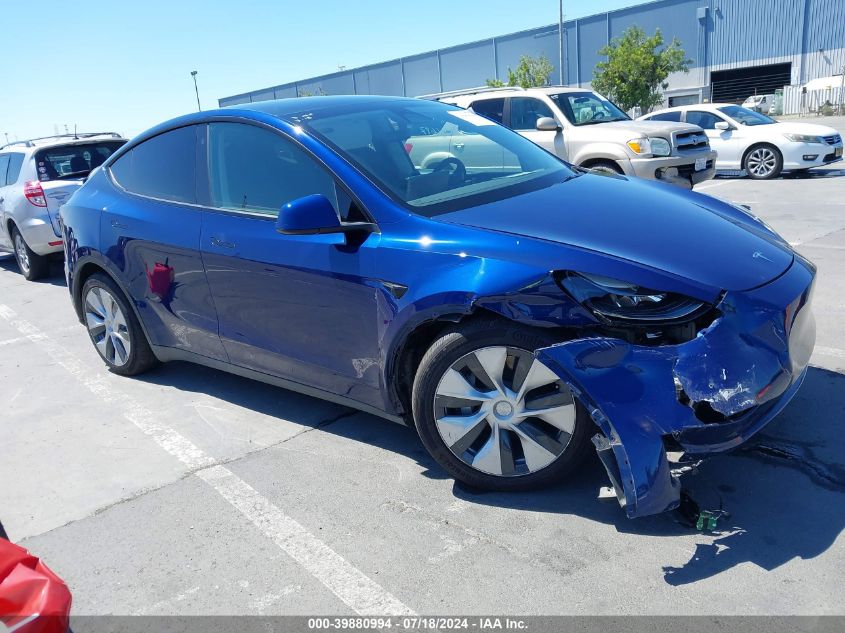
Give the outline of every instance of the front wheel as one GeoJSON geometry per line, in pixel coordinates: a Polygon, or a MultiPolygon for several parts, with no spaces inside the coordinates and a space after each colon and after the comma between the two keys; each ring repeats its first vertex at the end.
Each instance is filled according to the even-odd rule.
{"type": "Polygon", "coordinates": [[[15,258],[21,273],[27,281],[35,281],[48,275],[50,270],[50,261],[48,257],[39,255],[30,249],[17,227],[13,227],[11,236],[13,241],[15,258]]]}
{"type": "Polygon", "coordinates": [[[413,415],[421,440],[434,459],[457,480],[476,488],[499,490],[524,490],[554,483],[577,467],[588,452],[590,420],[561,378],[534,357],[534,350],[555,343],[548,335],[510,324],[484,321],[462,327],[447,333],[434,342],[421,361],[413,385],[413,415]]]}
{"type": "Polygon", "coordinates": [[[769,145],[758,145],[750,149],[746,155],[743,163],[743,167],[750,178],[762,180],[776,178],[781,174],[783,163],[783,159],[779,150],[773,146],[769,145]]]}

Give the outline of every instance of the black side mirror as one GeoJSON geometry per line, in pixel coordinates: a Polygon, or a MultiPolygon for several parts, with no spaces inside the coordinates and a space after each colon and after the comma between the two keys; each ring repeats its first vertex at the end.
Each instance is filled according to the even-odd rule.
{"type": "Polygon", "coordinates": [[[336,212],[330,201],[323,194],[311,194],[282,205],[276,223],[276,231],[282,234],[295,235],[308,235],[358,232],[371,233],[377,231],[377,225],[366,222],[350,222],[344,223],[339,220],[336,212]]]}

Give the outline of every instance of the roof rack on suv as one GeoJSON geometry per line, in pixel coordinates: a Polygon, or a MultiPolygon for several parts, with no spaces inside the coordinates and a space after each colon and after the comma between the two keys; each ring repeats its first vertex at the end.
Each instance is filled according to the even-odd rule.
{"type": "Polygon", "coordinates": [[[120,134],[113,132],[84,132],[86,133],[66,134],[61,134],[16,141],[0,146],[0,149],[12,146],[21,145],[28,147],[34,147],[36,141],[43,141],[47,140],[69,138],[75,140],[79,140],[97,136],[110,136],[116,138],[123,138],[120,134]]]}
{"type": "Polygon", "coordinates": [[[517,86],[512,86],[494,87],[486,86],[484,87],[471,88],[424,95],[417,97],[423,99],[436,100],[441,98],[468,95],[491,92],[502,91],[524,90],[524,88],[517,86]]]}

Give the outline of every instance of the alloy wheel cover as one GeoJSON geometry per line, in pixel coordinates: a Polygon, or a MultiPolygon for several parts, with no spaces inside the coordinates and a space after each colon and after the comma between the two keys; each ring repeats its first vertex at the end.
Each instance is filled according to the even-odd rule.
{"type": "Polygon", "coordinates": [[[486,474],[504,477],[514,477],[534,473],[550,465],[565,452],[575,428],[576,408],[571,392],[558,376],[526,350],[502,346],[480,348],[463,356],[452,364],[441,378],[435,391],[434,404],[435,422],[438,433],[452,453],[467,465],[486,474]]]}

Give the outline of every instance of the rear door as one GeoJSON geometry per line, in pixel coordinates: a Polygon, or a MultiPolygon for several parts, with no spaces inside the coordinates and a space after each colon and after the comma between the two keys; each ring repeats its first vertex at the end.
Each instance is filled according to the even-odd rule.
{"type": "Polygon", "coordinates": [[[109,169],[109,175],[122,193],[102,200],[100,250],[120,275],[137,307],[153,344],[196,354],[217,360],[227,360],[219,338],[216,314],[199,250],[202,210],[197,204],[197,179],[205,177],[196,168],[198,154],[204,153],[204,126],[187,126],[168,131],[148,139],[121,156],[109,169]]]}

